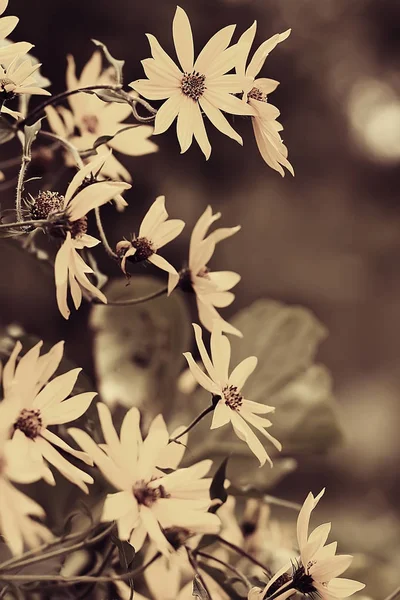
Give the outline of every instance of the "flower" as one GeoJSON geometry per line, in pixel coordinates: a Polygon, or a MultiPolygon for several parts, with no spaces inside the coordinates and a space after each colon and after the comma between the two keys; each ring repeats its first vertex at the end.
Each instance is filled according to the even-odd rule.
{"type": "MultiPolygon", "coordinates": [[[[299,513],[297,521],[297,539],[300,552],[300,557],[297,568],[293,568],[293,563],[286,564],[274,575],[262,591],[257,588],[253,589],[253,596],[248,600],[257,600],[276,593],[281,588],[275,589],[278,582],[286,575],[284,586],[281,586],[286,598],[290,592],[299,591],[305,595],[317,595],[326,600],[333,600],[346,598],[363,589],[366,585],[356,581],[338,577],[349,567],[353,559],[352,555],[336,555],[337,541],[325,546],[331,527],[331,523],[326,523],[319,526],[309,535],[308,531],[311,514],[325,492],[324,488],[315,498],[310,491],[299,513]],[[286,573],[292,565],[293,574],[290,579],[286,573]]],[[[283,600],[281,594],[279,598],[283,600]]]]}
{"type": "Polygon", "coordinates": [[[85,247],[92,248],[101,241],[87,234],[87,213],[92,209],[97,208],[113,199],[117,195],[131,187],[129,183],[112,181],[95,181],[95,175],[102,167],[107,157],[101,155],[76,173],[69,186],[64,197],[54,193],[50,193],[51,201],[48,192],[42,193],[30,207],[32,218],[53,218],[54,222],[48,230],[56,236],[65,238],[55,258],[55,279],[57,303],[62,316],[67,319],[71,316],[67,301],[68,287],[70,287],[72,299],[77,310],[81,304],[82,300],[82,288],[106,304],[107,300],[101,291],[89,281],[86,274],[94,272],[84,261],[78,252],[85,247]]]}
{"type": "Polygon", "coordinates": [[[181,232],[185,225],[184,221],[177,219],[168,219],[168,214],[165,208],[165,196],[158,196],[146,214],[141,224],[138,236],[131,241],[125,240],[118,242],[116,250],[121,259],[121,269],[126,275],[126,260],[129,258],[135,262],[148,261],[171,274],[178,275],[174,267],[167,261],[157,253],[158,250],[177,237],[181,232]]]}
{"type": "Polygon", "coordinates": [[[247,86],[244,91],[243,98],[254,110],[252,121],[253,128],[257,144],[262,157],[269,166],[284,176],[284,171],[281,165],[287,168],[290,173],[294,175],[293,167],[287,159],[288,152],[286,147],[283,143],[279,133],[284,127],[276,120],[280,113],[278,109],[268,102],[268,94],[272,93],[280,83],[271,79],[263,78],[255,79],[262,68],[269,53],[280,43],[287,39],[290,34],[290,29],[280,34],[275,35],[261,44],[246,69],[246,65],[251,46],[256,32],[256,22],[242,35],[238,43],[243,51],[238,56],[236,71],[239,75],[246,76],[247,86]]]}
{"type": "Polygon", "coordinates": [[[156,113],[154,134],[164,133],[177,117],[177,137],[183,154],[191,145],[194,136],[206,158],[210,156],[211,150],[202,115],[202,110],[215,127],[224,134],[242,144],[242,139],[230,125],[221,111],[236,115],[254,115],[254,109],[242,102],[232,94],[243,91],[244,83],[242,76],[227,73],[235,66],[239,49],[237,45],[228,48],[236,25],[228,26],[216,33],[203,48],[195,62],[193,38],[189,20],[184,10],[178,6],[173,21],[173,39],[181,70],[165,52],[153,35],[147,34],[153,58],[141,61],[148,80],[136,80],[129,85],[143,96],[152,100],[167,100],[156,113]]]}
{"type": "Polygon", "coordinates": [[[215,321],[211,336],[211,360],[203,342],[201,329],[197,324],[193,324],[197,346],[205,368],[208,374],[204,373],[195,362],[190,352],[183,353],[194,377],[201,386],[212,394],[216,403],[212,419],[211,429],[219,428],[230,421],[237,436],[246,442],[251,450],[260,461],[260,467],[268,460],[272,467],[272,462],[263,446],[248,424],[250,424],[272,443],[278,450],[282,448],[281,444],[264,429],[272,425],[271,421],[258,415],[274,412],[275,408],[248,400],[243,397],[241,390],[247,379],[257,366],[257,358],[253,356],[246,358],[228,375],[231,350],[230,342],[227,337],[223,335],[218,321],[215,321]]]}
{"type": "MultiPolygon", "coordinates": [[[[154,130],[150,125],[137,125],[131,126],[127,123],[122,123],[133,113],[129,103],[105,102],[94,94],[82,93],[68,96],[71,111],[62,106],[57,109],[50,106],[45,109],[50,127],[56,134],[68,139],[80,151],[91,149],[96,140],[103,135],[116,136],[105,144],[103,148],[111,148],[123,154],[131,156],[140,156],[155,152],[159,147],[148,139],[154,130]],[[77,127],[79,135],[74,131],[77,127]]],[[[66,77],[67,89],[71,90],[94,85],[115,85],[112,70],[102,71],[102,59],[100,51],[95,51],[83,70],[79,78],[76,75],[76,67],[74,59],[70,54],[67,58],[68,62],[66,77]]],[[[128,170],[112,155],[103,169],[103,175],[115,179],[120,179],[131,182],[131,176],[128,170]]],[[[66,152],[65,156],[68,166],[73,166],[71,154],[66,152]]]]}
{"type": "Polygon", "coordinates": [[[221,217],[221,213],[212,214],[212,209],[209,205],[196,224],[191,235],[188,268],[181,271],[180,275],[173,273],[169,274],[168,295],[172,292],[178,283],[183,291],[195,292],[200,322],[207,330],[212,331],[213,323],[215,319],[219,320],[223,331],[241,337],[242,335],[239,331],[221,317],[215,307],[226,307],[234,301],[235,295],[229,291],[241,280],[240,275],[230,271],[210,272],[207,265],[213,254],[217,243],[235,234],[240,230],[240,226],[229,228],[218,228],[206,237],[207,231],[213,222],[221,217]]]}
{"type": "MultiPolygon", "coordinates": [[[[36,81],[33,74],[40,68],[41,64],[32,64],[29,58],[21,61],[19,56],[17,55],[6,68],[3,64],[0,67],[0,96],[4,101],[12,98],[18,94],[52,95],[48,91],[41,88],[36,85],[36,81]]],[[[1,59],[1,50],[0,57],[1,59]]]]}
{"type": "Polygon", "coordinates": [[[33,483],[41,478],[41,470],[34,465],[24,460],[24,456],[14,452],[12,444],[8,439],[8,424],[10,416],[14,415],[14,409],[8,404],[3,401],[0,405],[0,532],[13,555],[22,554],[25,544],[33,548],[42,541],[51,540],[52,534],[45,526],[31,518],[31,516],[45,518],[45,513],[41,506],[13,486],[12,481],[22,484],[33,483]]]}
{"type": "MultiPolygon", "coordinates": [[[[9,16],[0,18],[0,39],[3,40],[9,36],[15,28],[19,21],[18,17],[14,16],[9,16]]],[[[0,0],[0,16],[4,13],[8,6],[8,0],[0,0]]]]}
{"type": "MultiPolygon", "coordinates": [[[[21,56],[29,52],[33,45],[27,42],[21,42],[13,43],[6,39],[14,30],[19,21],[19,18],[15,16],[0,17],[0,64],[7,67],[16,56],[22,57],[21,56]]],[[[4,13],[8,6],[8,0],[0,0],[0,16],[4,13]]]]}
{"type": "Polygon", "coordinates": [[[69,432],[75,440],[92,458],[102,473],[118,491],[107,495],[100,521],[106,522],[116,520],[120,539],[129,541],[138,552],[148,535],[159,551],[168,556],[175,550],[167,538],[168,529],[179,528],[193,532],[216,532],[220,529],[218,516],[206,512],[210,504],[209,491],[211,480],[205,477],[213,461],[205,460],[186,468],[174,468],[180,461],[184,452],[184,445],[169,444],[169,435],[162,415],[158,415],[151,423],[146,439],[142,440],[140,429],[140,413],[135,406],[126,413],[122,426],[119,440],[113,424],[110,411],[105,404],[99,403],[97,406],[106,445],[101,448],[85,432],[71,428],[69,432]],[[175,469],[166,475],[165,470],[169,468],[175,469]]]}
{"type": "Polygon", "coordinates": [[[79,394],[67,399],[71,393],[81,369],[77,368],[56,377],[48,383],[50,378],[59,366],[63,353],[63,342],[59,342],[47,353],[40,357],[41,341],[37,344],[22,357],[16,366],[16,360],[22,348],[21,342],[17,342],[3,371],[3,383],[4,399],[1,405],[7,407],[7,418],[1,426],[11,432],[10,452],[21,459],[50,484],[55,485],[54,477],[47,465],[46,461],[54,466],[70,481],[88,493],[87,483],[93,483],[92,477],[66,460],[55,447],[59,448],[89,465],[93,464],[91,460],[85,453],[75,450],[49,429],[50,426],[68,423],[80,417],[88,408],[97,392],[88,392],[79,394]]]}

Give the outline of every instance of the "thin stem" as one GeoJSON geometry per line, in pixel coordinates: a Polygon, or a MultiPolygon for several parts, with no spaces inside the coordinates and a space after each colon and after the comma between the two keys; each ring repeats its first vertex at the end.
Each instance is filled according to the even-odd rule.
{"type": "MultiPolygon", "coordinates": [[[[148,295],[143,297],[135,298],[127,300],[108,301],[105,306],[126,306],[140,304],[151,300],[161,296],[167,293],[169,287],[165,286],[159,290],[148,295]]],[[[93,302],[97,304],[103,304],[103,303],[94,299],[93,302]]]]}
{"type": "Polygon", "coordinates": [[[146,122],[153,121],[157,113],[157,109],[153,108],[147,101],[139,97],[134,97],[129,94],[123,90],[120,90],[120,95],[126,99],[127,103],[131,106],[134,117],[140,122],[146,122]],[[151,116],[147,117],[143,117],[138,113],[136,108],[136,104],[140,104],[145,107],[147,111],[151,113],[151,116]]]}
{"type": "Polygon", "coordinates": [[[390,594],[384,599],[387,600],[396,600],[397,598],[400,594],[400,586],[399,586],[390,594]]]}
{"type": "Polygon", "coordinates": [[[24,153],[22,157],[21,167],[19,172],[17,184],[16,199],[16,213],[18,221],[22,221],[23,218],[22,213],[22,194],[24,185],[25,175],[30,162],[32,158],[24,153]]]}
{"type": "Polygon", "coordinates": [[[214,411],[215,407],[213,404],[202,411],[189,425],[186,429],[179,434],[173,438],[169,439],[169,443],[176,442],[184,435],[189,432],[192,428],[196,426],[198,422],[199,422],[208,414],[213,411],[214,411]]]}
{"type": "Polygon", "coordinates": [[[195,554],[209,560],[212,560],[220,564],[232,572],[247,586],[249,590],[254,586],[246,577],[246,576],[239,571],[233,566],[214,556],[209,554],[202,551],[199,551],[195,554]]]}
{"type": "MultiPolygon", "coordinates": [[[[95,574],[96,576],[100,576],[104,571],[108,565],[116,548],[116,547],[111,539],[110,540],[109,546],[107,550],[104,554],[102,561],[95,574]]],[[[77,600],[81,600],[86,597],[87,598],[91,589],[93,588],[94,584],[91,584],[84,588],[81,594],[77,598],[77,600]]]]}
{"type": "Polygon", "coordinates": [[[48,220],[44,219],[45,220],[27,220],[23,221],[23,220],[17,222],[9,223],[0,223],[0,229],[21,228],[32,225],[38,227],[48,224],[48,220]]]}
{"type": "Polygon", "coordinates": [[[264,565],[241,548],[230,542],[217,534],[216,539],[229,548],[235,552],[246,558],[256,565],[263,569],[267,573],[269,574],[269,569],[264,565]]]}
{"type": "Polygon", "coordinates": [[[95,213],[96,223],[99,233],[102,242],[105,249],[105,250],[110,257],[114,259],[118,259],[119,258],[117,254],[113,251],[109,243],[102,224],[100,213],[100,209],[99,207],[95,207],[95,213]]]}
{"type": "Polygon", "coordinates": [[[198,568],[198,566],[195,558],[192,552],[189,548],[186,547],[186,549],[188,556],[189,561],[194,571],[198,577],[205,590],[208,595],[208,597],[212,600],[212,597],[206,584],[203,577],[198,568]]]}
{"type": "Polygon", "coordinates": [[[56,95],[49,98],[41,104],[30,113],[26,117],[26,118],[18,123],[18,128],[23,128],[25,124],[31,121],[35,122],[47,106],[57,104],[66,98],[72,95],[86,91],[103,90],[107,89],[115,91],[120,91],[122,86],[116,85],[94,85],[72,90],[68,90],[56,95]]]}
{"type": "Polygon", "coordinates": [[[74,158],[78,168],[81,169],[84,167],[84,163],[81,157],[77,148],[70,142],[66,139],[51,132],[41,130],[39,133],[40,136],[56,141],[72,154],[73,158],[74,158]]]}

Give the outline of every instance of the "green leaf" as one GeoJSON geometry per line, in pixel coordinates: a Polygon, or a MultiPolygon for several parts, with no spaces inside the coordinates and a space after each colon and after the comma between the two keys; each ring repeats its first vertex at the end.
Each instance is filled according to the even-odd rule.
{"type": "MultiPolygon", "coordinates": [[[[142,304],[126,306],[118,306],[94,305],[91,310],[90,324],[94,331],[94,358],[99,390],[103,400],[111,406],[121,405],[126,408],[134,406],[146,408],[142,416],[145,428],[154,416],[162,412],[167,422],[171,422],[171,430],[182,423],[180,414],[181,408],[176,390],[177,378],[183,366],[184,360],[182,353],[189,347],[191,332],[190,321],[183,295],[175,292],[169,297],[164,295],[142,304]],[[172,418],[179,419],[176,423],[172,423],[172,418]]],[[[121,278],[109,282],[104,290],[109,301],[127,299],[145,296],[162,288],[163,282],[152,277],[132,276],[128,286],[125,279],[121,278]]]]}
{"type": "Polygon", "coordinates": [[[3,144],[12,139],[16,134],[16,130],[4,116],[0,115],[0,144],[3,144]]]}
{"type": "Polygon", "coordinates": [[[201,600],[211,600],[211,598],[204,586],[199,576],[197,574],[194,576],[193,583],[193,587],[192,596],[193,596],[201,600]]]}
{"type": "Polygon", "coordinates": [[[123,78],[122,72],[125,61],[123,60],[118,60],[113,57],[109,51],[106,45],[95,39],[90,40],[98,47],[102,50],[106,59],[115,70],[116,78],[116,84],[122,84],[123,78]]]}

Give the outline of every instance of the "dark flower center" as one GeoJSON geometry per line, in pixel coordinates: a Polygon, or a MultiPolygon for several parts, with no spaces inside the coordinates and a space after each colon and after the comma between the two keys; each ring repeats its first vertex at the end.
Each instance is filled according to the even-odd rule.
{"type": "Polygon", "coordinates": [[[307,573],[303,565],[299,564],[293,574],[293,580],[292,587],[296,589],[303,594],[307,594],[310,595],[315,594],[319,594],[314,586],[314,581],[312,576],[307,573]]]}
{"type": "Polygon", "coordinates": [[[134,262],[141,262],[146,260],[153,255],[155,250],[152,245],[151,241],[144,237],[133,239],[131,243],[134,248],[136,248],[136,253],[131,257],[127,257],[134,262]]]}
{"type": "Polygon", "coordinates": [[[199,99],[203,94],[206,88],[205,83],[206,76],[194,71],[190,73],[185,72],[181,81],[181,89],[184,94],[192,99],[193,101],[198,102],[199,99]]]}
{"type": "Polygon", "coordinates": [[[233,410],[238,410],[242,404],[243,400],[243,397],[238,390],[236,386],[231,385],[229,386],[225,386],[222,391],[224,400],[226,405],[233,410]]]}
{"type": "Polygon", "coordinates": [[[253,522],[248,521],[244,521],[241,525],[241,530],[243,534],[244,537],[247,537],[253,534],[256,530],[256,524],[253,522]]]}
{"type": "Polygon", "coordinates": [[[41,191],[37,197],[33,199],[29,206],[30,214],[32,219],[37,220],[47,219],[51,214],[59,212],[63,210],[64,202],[64,197],[57,192],[47,191],[41,191]]]}
{"type": "Polygon", "coordinates": [[[15,96],[14,91],[16,84],[10,79],[6,77],[4,77],[0,79],[0,88],[1,92],[0,94],[3,99],[9,100],[13,98],[15,96]]]}
{"type": "Polygon", "coordinates": [[[83,117],[82,121],[84,126],[87,130],[90,133],[94,134],[97,132],[98,128],[99,122],[98,118],[94,115],[87,115],[83,117]]]}
{"type": "Polygon", "coordinates": [[[252,98],[258,101],[263,102],[267,102],[267,94],[263,93],[259,88],[253,87],[248,94],[248,98],[252,98]]]}
{"type": "Polygon", "coordinates": [[[133,493],[138,503],[146,506],[151,507],[158,499],[163,498],[169,498],[170,496],[162,485],[155,487],[151,487],[143,480],[139,480],[141,481],[136,482],[133,488],[133,493]]]}
{"type": "Polygon", "coordinates": [[[184,545],[187,540],[192,536],[191,532],[187,528],[174,527],[164,529],[164,534],[168,541],[175,550],[177,550],[184,545]]]}
{"type": "Polygon", "coordinates": [[[42,420],[40,410],[28,409],[23,409],[20,414],[17,420],[14,424],[14,429],[18,429],[24,433],[27,437],[31,439],[35,439],[40,433],[42,426],[42,420]]]}

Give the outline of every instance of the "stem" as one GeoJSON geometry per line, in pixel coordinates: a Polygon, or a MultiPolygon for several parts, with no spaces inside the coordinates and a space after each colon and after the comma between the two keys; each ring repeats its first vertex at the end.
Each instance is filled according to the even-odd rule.
{"type": "Polygon", "coordinates": [[[22,195],[24,184],[25,175],[30,162],[31,162],[31,157],[26,155],[25,156],[25,152],[22,157],[21,167],[19,172],[17,185],[16,198],[16,213],[18,221],[22,221],[23,217],[22,212],[22,195]]]}
{"type": "Polygon", "coordinates": [[[199,551],[195,554],[209,560],[212,560],[222,565],[231,571],[247,586],[249,590],[254,587],[252,583],[247,579],[245,575],[241,573],[233,566],[214,556],[204,552],[199,551]]]}
{"type": "Polygon", "coordinates": [[[195,558],[193,554],[187,546],[186,549],[188,556],[189,561],[194,571],[198,577],[204,588],[204,589],[208,595],[209,599],[212,600],[212,597],[206,584],[203,577],[200,572],[195,558]]]}
{"type": "Polygon", "coordinates": [[[115,259],[119,258],[117,254],[113,251],[109,243],[102,224],[100,213],[100,208],[95,206],[95,213],[96,223],[99,233],[102,242],[106,252],[111,258],[115,259]]]}
{"type": "Polygon", "coordinates": [[[396,600],[396,599],[400,594],[400,586],[397,588],[390,594],[384,599],[386,600],[396,600]]]}
{"type": "Polygon", "coordinates": [[[215,409],[215,405],[211,405],[204,410],[192,421],[186,429],[179,434],[173,438],[169,439],[169,443],[176,442],[180,438],[191,430],[197,423],[201,421],[204,417],[215,409]]]}
{"type": "Polygon", "coordinates": [[[44,219],[45,220],[31,220],[21,221],[10,223],[0,223],[0,230],[2,229],[17,228],[22,228],[29,225],[33,225],[37,227],[48,224],[48,220],[44,219]]]}
{"type": "Polygon", "coordinates": [[[81,169],[84,167],[84,163],[81,157],[77,148],[71,143],[66,139],[51,132],[43,131],[38,131],[40,136],[56,141],[72,154],[73,158],[74,158],[78,168],[81,169]]]}
{"type": "MultiPolygon", "coordinates": [[[[112,555],[116,547],[110,538],[110,544],[108,548],[103,557],[103,559],[99,567],[96,572],[96,576],[99,576],[103,573],[112,557],[112,555]]],[[[89,586],[85,587],[81,594],[77,598],[77,600],[83,600],[83,598],[87,598],[91,589],[93,588],[94,584],[90,584],[89,586]]]]}
{"type": "Polygon", "coordinates": [[[30,113],[26,117],[26,118],[18,123],[18,128],[23,128],[25,124],[32,120],[34,123],[37,119],[47,106],[57,104],[66,98],[72,95],[83,92],[88,91],[104,89],[109,89],[115,91],[120,91],[122,86],[116,85],[94,85],[72,90],[68,90],[66,91],[51,97],[40,105],[30,113]]]}
{"type": "MultiPolygon", "coordinates": [[[[156,298],[161,296],[167,293],[169,287],[165,286],[159,290],[150,294],[146,296],[131,299],[127,300],[113,301],[108,301],[105,306],[126,306],[140,304],[156,298]]],[[[92,301],[97,304],[104,304],[96,299],[92,301]]]]}
{"type": "Polygon", "coordinates": [[[229,548],[235,552],[246,558],[256,565],[263,569],[269,575],[269,569],[264,565],[241,548],[230,542],[219,535],[216,535],[216,539],[229,548]]]}
{"type": "Polygon", "coordinates": [[[120,89],[120,94],[126,99],[127,103],[131,106],[134,117],[140,122],[146,122],[153,121],[157,112],[157,109],[153,108],[147,101],[139,97],[133,97],[128,93],[120,89]],[[143,117],[139,115],[136,108],[136,104],[140,104],[146,108],[152,115],[148,117],[143,117]]]}

